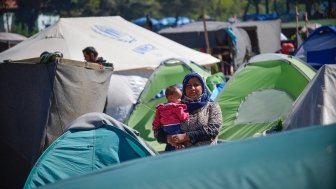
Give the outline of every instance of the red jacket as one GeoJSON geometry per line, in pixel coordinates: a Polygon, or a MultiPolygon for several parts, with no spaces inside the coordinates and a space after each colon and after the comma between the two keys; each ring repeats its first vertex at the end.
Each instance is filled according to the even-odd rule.
{"type": "Polygon", "coordinates": [[[156,112],[152,125],[154,130],[155,129],[156,129],[163,125],[176,124],[180,124],[178,123],[185,121],[188,117],[189,115],[186,111],[187,107],[185,104],[171,103],[166,103],[164,104],[159,104],[156,108],[156,112]]]}

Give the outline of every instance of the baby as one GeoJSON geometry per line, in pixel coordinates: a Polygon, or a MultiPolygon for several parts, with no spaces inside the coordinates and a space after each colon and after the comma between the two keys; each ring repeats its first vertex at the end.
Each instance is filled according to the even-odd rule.
{"type": "Polygon", "coordinates": [[[189,116],[189,115],[186,111],[187,107],[186,105],[181,103],[182,92],[181,91],[177,86],[173,85],[174,86],[170,86],[165,90],[166,100],[167,98],[167,103],[159,104],[156,108],[156,112],[154,120],[152,124],[153,128],[153,129],[157,129],[161,126],[162,126],[164,131],[167,135],[171,135],[183,133],[181,131],[180,123],[186,120],[189,116]]]}

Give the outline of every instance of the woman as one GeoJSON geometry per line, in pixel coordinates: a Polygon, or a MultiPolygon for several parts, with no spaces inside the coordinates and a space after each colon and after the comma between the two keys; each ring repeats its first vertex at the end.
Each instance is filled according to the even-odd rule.
{"type": "Polygon", "coordinates": [[[222,125],[222,114],[218,103],[209,101],[210,95],[206,87],[203,78],[197,73],[193,72],[186,75],[183,81],[183,91],[182,102],[187,105],[187,109],[189,113],[189,117],[186,121],[181,123],[181,129],[183,133],[174,135],[166,137],[160,128],[154,131],[156,139],[160,142],[166,142],[167,144],[166,150],[167,152],[172,145],[176,148],[185,148],[207,144],[213,144],[217,143],[218,134],[222,125]]]}

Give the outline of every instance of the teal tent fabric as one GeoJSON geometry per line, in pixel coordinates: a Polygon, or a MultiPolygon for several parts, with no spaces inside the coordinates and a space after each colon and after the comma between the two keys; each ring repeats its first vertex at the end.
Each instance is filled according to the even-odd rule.
{"type": "Polygon", "coordinates": [[[323,127],[313,127],[284,132],[257,138],[253,138],[225,143],[222,143],[215,146],[206,146],[180,151],[173,152],[153,157],[126,162],[116,166],[106,168],[96,172],[78,177],[65,180],[43,187],[45,189],[57,189],[62,188],[73,189],[77,188],[86,189],[92,188],[107,189],[111,188],[126,189],[140,188],[153,189],[184,188],[182,189],[221,189],[225,188],[264,189],[296,189],[300,188],[311,189],[321,188],[326,189],[332,189],[336,188],[336,183],[335,179],[336,173],[336,124],[323,127]]]}
{"type": "Polygon", "coordinates": [[[146,145],[134,132],[132,129],[122,124],[105,114],[101,113],[90,113],[82,116],[77,119],[71,124],[70,129],[58,138],[41,156],[32,170],[28,178],[24,187],[25,189],[34,188],[58,181],[67,178],[88,173],[101,168],[134,159],[155,155],[155,152],[148,147],[146,145]]]}

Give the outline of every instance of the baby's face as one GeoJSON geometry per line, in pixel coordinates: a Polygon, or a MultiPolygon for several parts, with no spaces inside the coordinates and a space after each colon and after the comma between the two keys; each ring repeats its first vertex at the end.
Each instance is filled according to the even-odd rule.
{"type": "Polygon", "coordinates": [[[172,103],[180,103],[181,99],[181,94],[172,94],[174,95],[169,95],[168,97],[168,101],[172,103]]]}

